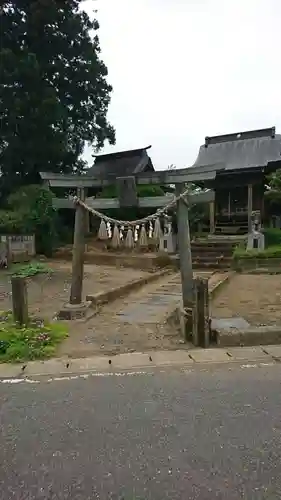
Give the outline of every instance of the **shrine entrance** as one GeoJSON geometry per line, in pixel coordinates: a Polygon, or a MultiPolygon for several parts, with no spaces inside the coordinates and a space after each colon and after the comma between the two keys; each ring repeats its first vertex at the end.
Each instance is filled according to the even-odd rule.
{"type": "Polygon", "coordinates": [[[248,231],[248,186],[239,186],[232,189],[220,189],[216,190],[215,213],[215,233],[232,234],[246,234],[248,231]]]}

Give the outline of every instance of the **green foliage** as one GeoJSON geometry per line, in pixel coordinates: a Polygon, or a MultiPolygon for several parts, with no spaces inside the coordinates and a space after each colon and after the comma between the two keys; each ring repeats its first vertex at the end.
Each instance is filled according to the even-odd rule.
{"type": "Polygon", "coordinates": [[[266,201],[268,201],[271,205],[275,204],[279,205],[281,202],[281,190],[280,192],[276,190],[272,190],[270,191],[266,191],[265,193],[265,197],[266,201]]]}
{"type": "Polygon", "coordinates": [[[268,182],[270,189],[270,190],[265,192],[265,198],[268,203],[272,206],[280,210],[281,200],[281,170],[277,170],[277,171],[273,173],[268,176],[268,182]]]}
{"type": "Polygon", "coordinates": [[[30,262],[30,263],[22,265],[23,264],[14,264],[11,269],[11,274],[14,276],[24,277],[29,278],[27,277],[32,277],[39,274],[52,274],[53,272],[54,271],[43,263],[39,262],[30,262]]]}
{"type": "Polygon", "coordinates": [[[151,197],[164,196],[165,194],[164,190],[158,185],[137,185],[137,193],[139,197],[151,197]]]}
{"type": "Polygon", "coordinates": [[[281,247],[281,230],[276,228],[265,228],[263,231],[265,238],[265,247],[276,246],[280,245],[281,247]]]}
{"type": "Polygon", "coordinates": [[[271,189],[276,191],[281,192],[281,169],[277,170],[268,176],[269,185],[271,189]]]}
{"type": "Polygon", "coordinates": [[[277,245],[275,246],[271,246],[267,248],[264,250],[255,249],[249,250],[244,249],[246,248],[237,247],[234,251],[233,256],[234,260],[245,259],[258,259],[277,258],[281,258],[281,245],[277,245]]]}
{"type": "Polygon", "coordinates": [[[9,211],[0,211],[0,233],[5,234],[34,234],[36,241],[36,252],[50,256],[57,241],[57,213],[53,206],[53,195],[51,191],[40,185],[31,185],[29,186],[24,186],[14,193],[10,195],[8,199],[9,211]]]}
{"type": "MultiPolygon", "coordinates": [[[[149,197],[164,196],[165,194],[164,190],[159,186],[157,185],[137,185],[136,189],[138,197],[149,197]]],[[[117,198],[118,196],[118,190],[116,185],[111,185],[113,186],[106,186],[97,196],[97,197],[102,198],[117,198]]]]}
{"type": "Polygon", "coordinates": [[[12,206],[14,210],[21,214],[25,230],[25,233],[35,234],[36,242],[36,249],[37,253],[43,253],[47,255],[51,255],[54,246],[57,238],[56,229],[56,211],[53,207],[53,195],[51,191],[39,185],[31,185],[29,186],[24,186],[10,196],[8,201],[10,206],[12,206]]]}
{"type": "Polygon", "coordinates": [[[1,72],[0,107],[1,126],[0,145],[1,183],[2,196],[23,184],[39,183],[39,171],[67,172],[82,171],[86,164],[80,159],[86,141],[97,150],[101,148],[107,140],[113,145],[115,141],[115,131],[107,120],[107,114],[112,88],[107,82],[107,69],[100,57],[100,48],[97,33],[99,26],[97,20],[91,21],[86,13],[78,7],[83,3],[79,0],[11,0],[5,0],[1,4],[1,43],[0,50],[1,72]]]}
{"type": "Polygon", "coordinates": [[[281,258],[281,230],[273,228],[265,228],[263,231],[265,238],[265,249],[263,250],[255,249],[247,250],[245,243],[242,243],[235,248],[233,255],[234,260],[245,259],[252,259],[275,258],[281,258]]]}
{"type": "Polygon", "coordinates": [[[28,325],[20,327],[14,323],[11,312],[2,312],[0,315],[0,362],[19,362],[31,360],[49,358],[55,355],[57,346],[67,337],[67,329],[65,325],[61,323],[45,323],[40,320],[31,319],[28,325]]]}
{"type": "Polygon", "coordinates": [[[0,210],[0,234],[25,234],[24,225],[24,221],[21,213],[10,210],[0,210]]]}

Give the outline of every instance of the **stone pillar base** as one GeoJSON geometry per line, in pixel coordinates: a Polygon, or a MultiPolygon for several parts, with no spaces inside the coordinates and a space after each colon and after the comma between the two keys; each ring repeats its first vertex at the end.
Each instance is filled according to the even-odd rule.
{"type": "Polygon", "coordinates": [[[86,317],[87,313],[91,307],[92,306],[92,302],[84,302],[80,304],[74,304],[74,305],[69,303],[65,304],[59,312],[58,311],[57,318],[59,320],[73,320],[82,319],[86,317]]]}

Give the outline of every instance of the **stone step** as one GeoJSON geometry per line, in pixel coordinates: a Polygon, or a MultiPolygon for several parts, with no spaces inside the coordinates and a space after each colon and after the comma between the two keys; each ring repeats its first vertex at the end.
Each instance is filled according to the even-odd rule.
{"type": "Polygon", "coordinates": [[[206,248],[195,248],[191,247],[192,255],[198,254],[199,255],[223,255],[232,256],[233,252],[233,250],[231,249],[226,249],[220,248],[222,249],[206,248]]]}
{"type": "Polygon", "coordinates": [[[206,240],[196,241],[192,242],[191,247],[193,265],[194,269],[227,269],[231,267],[232,259],[232,255],[235,247],[239,242],[235,240],[227,240],[219,239],[218,241],[214,240],[206,240]]]}
{"type": "Polygon", "coordinates": [[[237,247],[237,243],[225,243],[220,241],[218,242],[204,243],[195,241],[191,243],[192,248],[195,247],[195,248],[210,249],[218,249],[216,248],[223,249],[231,249],[235,248],[236,245],[237,247]]]}
{"type": "Polygon", "coordinates": [[[233,250],[215,249],[209,249],[191,248],[191,251],[192,255],[197,255],[195,254],[202,255],[211,255],[215,256],[218,255],[218,256],[222,255],[226,255],[231,257],[233,254],[233,250]]]}
{"type": "Polygon", "coordinates": [[[232,261],[232,256],[218,255],[211,255],[207,254],[201,255],[192,254],[192,260],[195,261],[200,261],[211,262],[222,261],[231,263],[232,261]]]}
{"type": "Polygon", "coordinates": [[[231,262],[227,262],[223,261],[218,263],[218,262],[213,261],[209,262],[205,262],[201,261],[199,262],[193,262],[193,269],[207,270],[220,269],[227,269],[231,268],[231,262]]]}

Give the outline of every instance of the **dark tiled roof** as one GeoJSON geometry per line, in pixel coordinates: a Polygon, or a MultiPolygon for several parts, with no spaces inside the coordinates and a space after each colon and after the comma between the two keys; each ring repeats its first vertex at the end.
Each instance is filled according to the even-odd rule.
{"type": "Polygon", "coordinates": [[[199,153],[196,161],[193,166],[197,167],[215,164],[222,164],[217,170],[234,170],[248,168],[266,167],[268,163],[281,161],[281,135],[276,135],[274,126],[273,128],[264,129],[212,137],[206,137],[205,144],[200,147],[199,153]]]}
{"type": "Polygon", "coordinates": [[[148,146],[147,148],[145,148],[108,154],[99,155],[95,157],[94,165],[88,170],[87,175],[104,178],[114,176],[114,177],[132,175],[146,171],[155,171],[151,159],[147,153],[148,146]]]}

